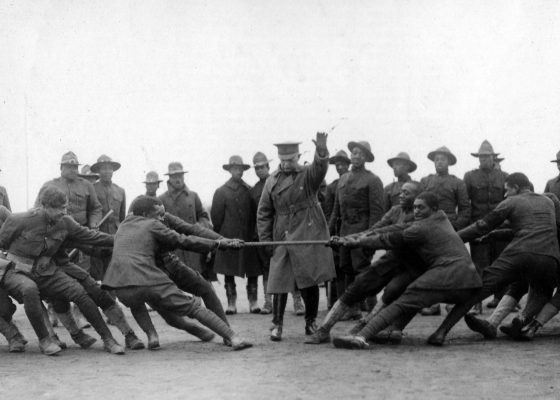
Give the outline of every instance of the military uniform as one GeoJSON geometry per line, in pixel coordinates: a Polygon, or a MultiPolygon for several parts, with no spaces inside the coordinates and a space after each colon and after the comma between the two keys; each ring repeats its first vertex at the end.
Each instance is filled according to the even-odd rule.
{"type": "Polygon", "coordinates": [[[445,212],[449,220],[455,229],[459,230],[468,225],[470,220],[470,203],[465,183],[460,179],[453,175],[446,173],[444,174],[431,174],[421,179],[421,184],[424,190],[432,192],[438,196],[439,204],[439,208],[445,212]]]}
{"type": "Polygon", "coordinates": [[[399,205],[399,198],[401,191],[402,187],[404,184],[412,181],[411,177],[407,175],[407,176],[402,179],[400,179],[385,186],[383,191],[384,195],[384,200],[385,210],[388,211],[394,206],[399,205]]]}

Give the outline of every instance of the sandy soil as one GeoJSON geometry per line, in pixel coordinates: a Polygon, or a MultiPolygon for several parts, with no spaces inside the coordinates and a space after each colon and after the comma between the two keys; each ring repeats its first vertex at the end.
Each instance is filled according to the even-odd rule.
{"type": "MultiPolygon", "coordinates": [[[[556,319],[543,329],[538,338],[530,343],[515,343],[501,336],[495,341],[484,341],[462,322],[451,332],[447,346],[438,349],[423,343],[442,317],[418,317],[413,320],[401,346],[373,346],[367,351],[336,350],[331,344],[316,346],[304,345],[304,319],[291,314],[291,298],[288,303],[283,342],[271,343],[268,338],[271,316],[250,315],[243,291],[239,289],[238,314],[230,318],[233,328],[254,341],[254,348],[234,353],[217,339],[211,343],[201,343],[191,336],[167,326],[158,315],[151,314],[159,332],[162,349],[158,351],[128,351],[125,356],[114,356],[104,352],[100,340],[90,350],[82,350],[73,344],[65,329],[57,328],[58,335],[70,345],[60,356],[48,357],[40,354],[36,339],[20,307],[14,319],[30,342],[24,354],[8,354],[5,340],[0,340],[0,399],[284,399],[359,399],[363,398],[432,399],[495,399],[560,398],[560,379],[557,372],[558,363],[560,323],[556,319]]],[[[350,321],[335,326],[334,333],[343,333],[351,327],[350,321]]],[[[320,318],[325,315],[325,300],[322,294],[320,318]]],[[[122,342],[122,335],[112,326],[116,338],[122,342]]],[[[219,295],[225,300],[223,288],[216,285],[219,295]]],[[[145,339],[129,315],[139,336],[145,339]]],[[[245,287],[243,281],[238,281],[238,289],[245,287]]],[[[485,308],[486,317],[491,312],[485,308]]]]}

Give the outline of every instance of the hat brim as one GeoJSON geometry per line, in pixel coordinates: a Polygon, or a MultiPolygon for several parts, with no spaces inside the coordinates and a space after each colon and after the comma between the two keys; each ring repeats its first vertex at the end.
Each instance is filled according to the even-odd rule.
{"type": "Polygon", "coordinates": [[[65,162],[61,162],[60,165],[73,165],[78,166],[82,165],[81,163],[65,162]]]}
{"type": "Polygon", "coordinates": [[[501,153],[472,153],[470,154],[474,157],[487,156],[491,156],[495,157],[499,155],[501,153]]]}
{"type": "Polygon", "coordinates": [[[151,183],[160,183],[164,181],[162,180],[159,180],[155,181],[143,181],[142,183],[146,184],[151,183]]]}
{"type": "Polygon", "coordinates": [[[104,164],[111,164],[113,168],[113,171],[120,169],[121,165],[120,163],[113,161],[102,161],[104,162],[99,162],[92,165],[91,170],[92,172],[99,173],[99,168],[104,164]]]}
{"type": "Polygon", "coordinates": [[[557,160],[552,160],[549,162],[554,163],[560,163],[560,159],[555,159],[557,160]]]}
{"type": "Polygon", "coordinates": [[[222,166],[224,170],[228,171],[232,168],[230,167],[237,166],[242,167],[243,171],[245,171],[251,168],[250,165],[244,164],[225,164],[222,166]]]}
{"type": "Polygon", "coordinates": [[[330,158],[329,159],[329,164],[335,164],[338,162],[342,162],[344,163],[351,164],[351,160],[347,157],[339,156],[334,156],[330,158]]]}
{"type": "Polygon", "coordinates": [[[409,171],[410,173],[415,171],[417,169],[417,165],[413,161],[403,158],[398,157],[394,157],[387,160],[388,165],[392,168],[392,163],[397,160],[403,161],[409,165],[409,171]]]}
{"type": "Polygon", "coordinates": [[[451,153],[440,151],[433,151],[428,154],[428,158],[432,161],[434,161],[436,155],[438,154],[442,154],[447,156],[449,160],[449,165],[455,165],[457,161],[456,157],[451,153]]]}
{"type": "Polygon", "coordinates": [[[174,171],[166,173],[163,174],[169,176],[173,175],[184,174],[188,173],[188,171],[178,170],[179,171],[174,171]]]}
{"type": "Polygon", "coordinates": [[[78,174],[79,177],[85,178],[89,178],[93,177],[97,178],[101,177],[97,174],[78,174]]]}
{"type": "Polygon", "coordinates": [[[297,156],[299,156],[302,154],[298,152],[295,153],[293,153],[281,155],[279,154],[278,156],[280,161],[286,160],[290,160],[297,156]]]}
{"type": "Polygon", "coordinates": [[[366,162],[370,162],[374,161],[374,156],[372,152],[364,146],[359,143],[355,142],[350,142],[349,141],[348,146],[349,151],[351,151],[356,147],[360,148],[365,154],[366,156],[366,162]]]}

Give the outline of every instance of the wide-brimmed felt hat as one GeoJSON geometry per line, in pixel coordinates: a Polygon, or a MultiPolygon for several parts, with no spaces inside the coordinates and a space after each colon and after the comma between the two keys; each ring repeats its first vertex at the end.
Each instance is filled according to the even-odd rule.
{"type": "Polygon", "coordinates": [[[99,172],[99,168],[104,164],[108,164],[112,166],[113,170],[114,171],[118,170],[121,166],[121,164],[113,160],[108,156],[104,154],[98,158],[96,163],[91,166],[91,171],[94,172],[98,173],[99,172]]]}
{"type": "Polygon", "coordinates": [[[257,152],[253,157],[253,166],[256,167],[257,167],[269,164],[272,160],[269,160],[264,153],[260,152],[257,152]]]}
{"type": "Polygon", "coordinates": [[[329,158],[329,164],[335,164],[338,162],[342,162],[348,164],[352,163],[351,162],[350,158],[349,158],[347,153],[343,150],[339,150],[333,157],[329,158]]]}
{"type": "Polygon", "coordinates": [[[242,157],[238,155],[234,155],[229,158],[229,160],[228,164],[223,164],[223,169],[229,171],[231,167],[236,166],[240,166],[244,170],[250,169],[250,165],[243,163],[242,157]]]}
{"type": "Polygon", "coordinates": [[[302,142],[284,142],[282,143],[278,143],[274,144],[278,149],[278,155],[280,160],[287,160],[291,159],[297,155],[300,155],[299,149],[299,145],[302,142]]]}
{"type": "Polygon", "coordinates": [[[396,156],[391,158],[387,160],[388,165],[392,168],[392,163],[397,160],[400,160],[406,162],[409,166],[409,172],[413,172],[417,169],[417,165],[411,160],[409,155],[405,152],[399,152],[396,156]]]}
{"type": "Polygon", "coordinates": [[[495,156],[499,155],[499,153],[495,153],[491,144],[486,140],[484,140],[480,146],[480,147],[477,153],[471,153],[472,156],[477,157],[481,156],[482,155],[488,155],[495,156]]]}
{"type": "Polygon", "coordinates": [[[560,163],[560,152],[559,150],[556,154],[556,160],[551,160],[551,162],[556,163],[560,163]]]}
{"type": "Polygon", "coordinates": [[[86,164],[81,168],[80,174],[79,172],[78,176],[85,178],[88,178],[92,177],[99,178],[99,175],[95,173],[92,172],[91,169],[90,165],[86,164]]]}
{"type": "Polygon", "coordinates": [[[75,153],[71,151],[69,151],[62,156],[60,164],[63,165],[81,165],[79,162],[77,157],[75,153]]]}
{"type": "Polygon", "coordinates": [[[170,162],[168,166],[168,172],[163,175],[185,174],[189,171],[184,171],[183,168],[182,164],[179,162],[170,162]]]}
{"type": "Polygon", "coordinates": [[[494,161],[499,163],[505,160],[505,158],[503,157],[499,157],[495,156],[494,159],[494,161]]]}
{"type": "Polygon", "coordinates": [[[367,163],[368,162],[370,162],[374,161],[374,156],[371,150],[371,147],[368,141],[352,141],[348,143],[348,148],[352,153],[352,150],[356,147],[360,148],[365,154],[367,163]]]}
{"type": "Polygon", "coordinates": [[[439,154],[443,154],[447,156],[449,160],[449,165],[455,165],[457,161],[456,157],[451,152],[446,146],[442,146],[437,149],[428,153],[428,158],[432,161],[434,161],[436,155],[439,154]]]}
{"type": "Polygon", "coordinates": [[[144,183],[160,183],[163,181],[159,179],[159,176],[157,172],[155,171],[149,171],[146,175],[145,181],[141,182],[144,183]]]}

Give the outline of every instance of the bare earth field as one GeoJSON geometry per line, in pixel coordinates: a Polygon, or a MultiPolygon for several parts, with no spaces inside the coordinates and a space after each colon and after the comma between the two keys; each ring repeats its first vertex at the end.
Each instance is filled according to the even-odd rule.
{"type": "MultiPolygon", "coordinates": [[[[331,344],[316,346],[304,345],[303,318],[292,315],[291,297],[288,302],[283,341],[278,343],[269,342],[268,335],[271,316],[249,315],[243,282],[238,280],[238,314],[230,318],[233,328],[255,342],[254,348],[234,353],[217,339],[210,343],[201,343],[191,336],[167,326],[158,315],[151,313],[159,333],[162,349],[158,351],[128,351],[125,356],[114,356],[104,352],[100,340],[88,351],[77,348],[63,328],[57,328],[58,335],[70,345],[60,356],[48,357],[40,354],[36,340],[20,306],[14,319],[29,341],[26,354],[9,354],[5,340],[0,340],[0,399],[310,399],[453,399],[457,398],[472,399],[560,399],[559,354],[560,344],[556,335],[560,333],[560,324],[556,318],[544,328],[533,343],[515,343],[501,336],[496,341],[484,341],[462,322],[450,333],[448,345],[440,349],[423,343],[442,317],[416,317],[408,328],[402,345],[396,346],[373,345],[369,351],[336,350],[331,344]]],[[[334,333],[343,333],[351,327],[351,322],[342,322],[335,327],[334,333]]],[[[146,339],[126,309],[125,311],[140,338],[146,339]]],[[[319,317],[325,316],[326,307],[323,288],[319,317]]],[[[224,287],[214,284],[221,297],[225,300],[224,287]]],[[[122,335],[112,326],[117,341],[123,342],[122,335]]],[[[491,312],[485,308],[485,316],[491,312]]]]}

